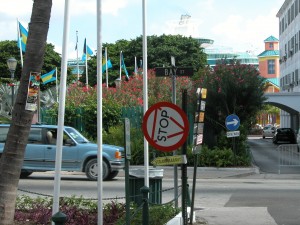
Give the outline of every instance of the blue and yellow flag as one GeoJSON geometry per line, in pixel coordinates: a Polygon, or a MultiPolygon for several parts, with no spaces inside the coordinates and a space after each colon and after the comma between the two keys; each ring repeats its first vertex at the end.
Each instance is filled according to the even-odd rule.
{"type": "Polygon", "coordinates": [[[56,69],[55,69],[51,71],[50,72],[45,74],[41,76],[41,79],[44,85],[48,83],[56,80],[56,76],[55,78],[54,74],[56,71],[56,69]]]}
{"type": "Polygon", "coordinates": [[[125,73],[127,78],[129,79],[128,71],[127,71],[124,61],[123,53],[121,51],[121,66],[125,73]]]}
{"type": "Polygon", "coordinates": [[[112,68],[112,64],[110,59],[109,58],[106,63],[106,60],[105,54],[104,54],[102,62],[102,73],[106,71],[106,65],[107,63],[107,68],[110,69],[108,68],[112,68]]]}
{"type": "Polygon", "coordinates": [[[18,22],[19,28],[19,34],[20,36],[18,38],[18,46],[20,49],[20,43],[21,45],[22,51],[25,52],[26,50],[26,46],[28,34],[28,32],[23,26],[20,22],[18,22]]]}
{"type": "Polygon", "coordinates": [[[90,48],[86,43],[86,37],[84,41],[83,53],[82,60],[85,61],[85,60],[90,58],[91,55],[93,55],[93,52],[90,48]]]}

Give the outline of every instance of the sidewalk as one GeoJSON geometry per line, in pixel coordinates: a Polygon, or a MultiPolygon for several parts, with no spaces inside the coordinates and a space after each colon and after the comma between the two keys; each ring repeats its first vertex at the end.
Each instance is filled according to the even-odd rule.
{"type": "MultiPolygon", "coordinates": [[[[221,206],[213,207],[208,207],[204,205],[194,205],[194,215],[196,219],[195,225],[278,225],[269,213],[267,207],[225,207],[221,206]]],[[[255,167],[241,168],[224,168],[202,167],[197,167],[197,179],[232,179],[236,178],[253,179],[300,179],[300,174],[290,174],[286,175],[282,174],[260,174],[259,168],[255,167]]],[[[157,167],[155,168],[151,167],[148,169],[163,170],[163,179],[174,179],[174,170],[173,166],[164,167],[157,167]]],[[[189,166],[187,170],[188,179],[193,179],[194,168],[189,166]]],[[[132,167],[132,169],[144,170],[144,166],[132,167]]],[[[180,180],[181,174],[181,170],[178,166],[178,177],[180,180]]]]}

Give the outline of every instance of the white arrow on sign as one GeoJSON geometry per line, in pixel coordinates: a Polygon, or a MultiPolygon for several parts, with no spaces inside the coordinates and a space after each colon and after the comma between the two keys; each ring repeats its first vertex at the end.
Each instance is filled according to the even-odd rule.
{"type": "Polygon", "coordinates": [[[233,121],[227,122],[227,125],[229,125],[233,124],[235,127],[237,125],[239,121],[238,120],[234,118],[233,121]]]}

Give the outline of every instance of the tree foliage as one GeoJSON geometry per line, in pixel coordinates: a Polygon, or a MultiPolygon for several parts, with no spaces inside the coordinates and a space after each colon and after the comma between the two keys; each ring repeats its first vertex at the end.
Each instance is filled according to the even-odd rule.
{"type": "Polygon", "coordinates": [[[212,70],[208,69],[204,70],[200,80],[200,85],[208,89],[205,116],[206,116],[205,125],[210,128],[212,133],[208,132],[210,136],[217,136],[226,131],[225,122],[226,117],[231,114],[236,114],[240,118],[241,126],[243,126],[245,132],[250,128],[252,121],[255,121],[257,113],[262,109],[264,100],[265,100],[264,93],[265,86],[264,85],[264,79],[260,76],[258,71],[254,66],[242,64],[238,61],[232,61],[230,64],[220,63],[212,70]]]}
{"type": "MultiPolygon", "coordinates": [[[[153,69],[156,67],[167,67],[171,66],[171,56],[174,56],[176,61],[176,66],[181,67],[193,67],[195,72],[206,65],[206,56],[202,48],[200,48],[198,41],[190,37],[184,37],[180,35],[166,35],[156,36],[147,36],[147,54],[148,68],[153,69]]],[[[108,43],[104,43],[103,47],[108,49],[108,58],[112,61],[113,68],[109,70],[109,84],[110,86],[114,85],[114,81],[119,77],[120,67],[120,51],[123,51],[124,61],[130,77],[134,74],[135,58],[136,57],[139,68],[143,59],[142,36],[141,36],[129,41],[122,39],[113,44],[108,43]]],[[[89,84],[93,87],[96,83],[96,56],[93,56],[88,63],[89,84]]],[[[85,83],[85,75],[83,75],[81,81],[85,83]]],[[[103,82],[105,82],[105,72],[103,75],[103,82]]],[[[122,76],[125,76],[124,72],[122,70],[122,76]]]]}

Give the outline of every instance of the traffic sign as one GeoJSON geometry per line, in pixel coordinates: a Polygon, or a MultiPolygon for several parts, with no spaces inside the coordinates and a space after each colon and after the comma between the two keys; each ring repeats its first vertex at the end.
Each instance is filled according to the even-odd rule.
{"type": "Polygon", "coordinates": [[[151,163],[155,166],[171,165],[186,164],[187,162],[187,160],[186,155],[173,155],[175,156],[171,156],[159,157],[155,158],[151,163]]]}
{"type": "Polygon", "coordinates": [[[188,77],[193,76],[193,72],[194,72],[192,67],[188,67],[184,68],[180,67],[169,68],[165,67],[157,67],[155,68],[156,76],[160,77],[171,76],[190,76],[188,77]]]}
{"type": "Polygon", "coordinates": [[[227,138],[236,137],[240,136],[240,131],[228,131],[227,134],[227,138]]]}
{"type": "Polygon", "coordinates": [[[238,129],[240,125],[240,120],[238,116],[234,114],[230,114],[232,115],[227,116],[225,122],[226,128],[231,131],[234,131],[238,129]]]}
{"type": "Polygon", "coordinates": [[[151,146],[159,150],[167,152],[175,150],[182,146],[186,140],[189,132],[189,125],[187,117],[184,111],[176,105],[172,103],[168,102],[160,102],[150,107],[146,112],[143,119],[142,129],[145,137],[151,146]]]}

